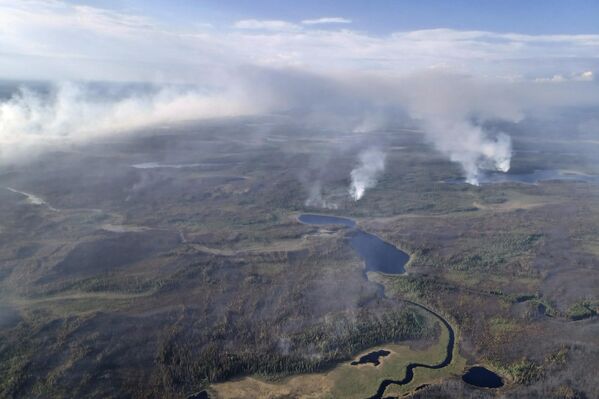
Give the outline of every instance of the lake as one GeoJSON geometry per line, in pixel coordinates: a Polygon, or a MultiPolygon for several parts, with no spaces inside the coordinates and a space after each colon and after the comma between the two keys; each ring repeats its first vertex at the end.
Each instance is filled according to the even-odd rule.
{"type": "Polygon", "coordinates": [[[351,362],[351,365],[356,366],[356,365],[372,363],[374,366],[378,366],[380,363],[380,358],[388,356],[392,352],[382,349],[380,350],[371,352],[367,354],[362,356],[356,361],[351,362]]]}
{"type": "Polygon", "coordinates": [[[346,227],[350,229],[346,236],[351,247],[365,262],[365,272],[378,272],[386,274],[402,274],[406,272],[404,267],[410,258],[408,254],[400,250],[391,244],[384,241],[375,235],[366,232],[356,227],[356,222],[351,219],[333,216],[312,214],[302,214],[297,219],[302,223],[312,225],[336,225],[346,227]]]}
{"type": "Polygon", "coordinates": [[[502,380],[500,376],[489,370],[480,366],[476,366],[469,369],[462,377],[463,381],[467,383],[478,387],[491,388],[498,388],[504,385],[502,380]]]}

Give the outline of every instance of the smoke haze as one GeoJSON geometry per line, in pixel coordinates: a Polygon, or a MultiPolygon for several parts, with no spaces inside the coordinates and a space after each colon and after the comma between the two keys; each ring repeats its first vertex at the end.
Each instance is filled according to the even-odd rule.
{"type": "MultiPolygon", "coordinates": [[[[117,93],[99,90],[92,84],[73,82],[53,83],[46,91],[25,85],[0,102],[0,161],[25,160],[44,149],[64,146],[70,143],[151,126],[181,121],[277,113],[287,113],[303,123],[305,128],[321,131],[344,131],[366,136],[371,131],[408,125],[419,126],[427,141],[452,161],[460,164],[469,183],[476,184],[482,170],[509,171],[511,158],[511,137],[505,132],[490,132],[485,129],[486,122],[503,121],[516,123],[532,115],[541,116],[560,108],[597,106],[599,100],[595,82],[508,82],[440,72],[430,72],[394,78],[355,73],[349,77],[337,78],[294,70],[279,70],[252,68],[239,71],[235,79],[212,80],[204,85],[154,85],[149,89],[123,90],[117,93]]],[[[313,188],[309,195],[311,204],[324,203],[318,198],[321,188],[313,188]]],[[[361,197],[364,190],[355,185],[353,195],[361,197]]],[[[593,126],[593,120],[576,122],[581,126],[593,126]]]]}
{"type": "Polygon", "coordinates": [[[323,197],[322,188],[322,184],[320,181],[316,181],[309,186],[309,190],[308,197],[305,202],[306,207],[313,207],[327,209],[337,209],[338,205],[335,203],[327,200],[323,197]]]}
{"type": "Polygon", "coordinates": [[[255,114],[263,111],[258,101],[253,101],[241,91],[222,89],[218,91],[201,90],[190,86],[163,86],[143,89],[129,89],[117,95],[101,91],[89,84],[69,82],[52,83],[47,89],[34,88],[22,86],[6,100],[0,102],[0,160],[10,161],[29,156],[31,151],[40,150],[49,147],[63,146],[69,143],[165,123],[211,118],[230,117],[255,114]]]}
{"type": "MultiPolygon", "coordinates": [[[[468,183],[477,184],[482,170],[505,172],[511,168],[512,138],[508,132],[488,131],[485,126],[496,121],[518,123],[534,115],[540,120],[569,107],[599,107],[599,91],[595,78],[599,65],[596,55],[599,50],[599,35],[532,35],[446,29],[432,29],[376,35],[350,29],[351,21],[344,19],[346,27],[322,29],[318,22],[242,20],[226,26],[198,25],[187,31],[164,26],[147,16],[89,6],[81,7],[57,0],[52,2],[0,2],[0,24],[9,34],[0,37],[0,45],[9,55],[1,55],[0,77],[16,79],[44,79],[53,83],[46,91],[28,84],[0,101],[0,162],[26,161],[40,151],[111,134],[179,121],[282,113],[293,116],[306,128],[323,132],[352,132],[366,137],[370,131],[417,125],[428,142],[452,161],[459,164],[468,183]],[[97,90],[92,81],[143,82],[152,89],[123,91],[117,94],[97,90]]],[[[359,167],[352,172],[352,196],[358,200],[376,180],[376,175],[383,169],[385,157],[370,150],[359,155],[359,167]]],[[[334,206],[323,199],[324,186],[319,182],[307,191],[308,203],[326,208],[334,206]]],[[[597,121],[576,120],[574,125],[593,128],[597,121]]]]}
{"type": "Polygon", "coordinates": [[[376,186],[377,180],[384,170],[385,166],[385,155],[380,149],[374,148],[369,148],[359,154],[359,165],[350,172],[351,182],[349,192],[352,198],[356,201],[360,200],[363,196],[366,190],[376,186]]]}

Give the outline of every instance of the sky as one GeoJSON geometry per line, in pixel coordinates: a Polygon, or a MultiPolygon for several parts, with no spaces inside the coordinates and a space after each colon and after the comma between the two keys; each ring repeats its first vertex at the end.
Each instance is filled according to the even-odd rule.
{"type": "Polygon", "coordinates": [[[441,28],[534,34],[579,33],[599,33],[599,3],[592,0],[557,1],[553,0],[451,0],[380,0],[376,1],[350,0],[318,0],[290,1],[270,0],[264,1],[232,0],[177,0],[167,2],[163,0],[141,0],[99,1],[72,2],[74,3],[105,7],[149,15],[155,18],[166,19],[175,24],[190,24],[199,21],[224,25],[243,19],[298,21],[333,16],[351,20],[353,28],[377,34],[399,31],[441,28]]]}
{"type": "MultiPolygon", "coordinates": [[[[325,131],[350,131],[363,134],[400,123],[418,126],[431,144],[451,160],[460,164],[468,181],[476,183],[481,169],[510,170],[511,137],[503,132],[486,132],[485,123],[500,120],[515,124],[527,118],[549,118],[562,113],[557,108],[599,109],[599,1],[511,0],[393,0],[366,1],[350,0],[203,0],[0,0],[0,80],[43,80],[53,82],[47,94],[26,82],[14,93],[0,101],[0,162],[29,159],[34,151],[140,127],[180,121],[271,114],[295,115],[298,122],[325,131]],[[127,85],[155,90],[99,94],[97,82],[145,82],[153,85],[127,85]]],[[[595,113],[587,113],[584,120],[570,121],[571,131],[586,135],[599,135],[599,120],[595,113]]]]}
{"type": "Polygon", "coordinates": [[[336,73],[362,71],[400,75],[426,69],[444,69],[456,72],[512,79],[581,79],[593,77],[599,66],[599,2],[579,0],[559,1],[546,0],[512,1],[418,0],[341,1],[219,0],[82,0],[0,0],[0,79],[36,79],[194,82],[235,66],[254,66],[272,68],[295,68],[318,73],[336,73]]]}

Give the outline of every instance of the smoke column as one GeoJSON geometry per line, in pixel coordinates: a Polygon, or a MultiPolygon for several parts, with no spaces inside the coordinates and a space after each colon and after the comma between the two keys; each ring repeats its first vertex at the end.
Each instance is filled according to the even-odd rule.
{"type": "Polygon", "coordinates": [[[322,191],[322,186],[321,182],[317,181],[309,188],[309,196],[305,202],[305,206],[311,207],[315,207],[327,209],[337,209],[338,205],[323,198],[322,191]]]}
{"type": "Polygon", "coordinates": [[[359,166],[351,171],[351,183],[349,191],[352,198],[356,201],[360,200],[363,196],[366,190],[375,186],[380,175],[384,170],[385,164],[385,154],[380,150],[376,148],[370,148],[360,153],[359,158],[359,166]]]}
{"type": "Polygon", "coordinates": [[[255,114],[264,111],[259,101],[251,100],[242,89],[230,89],[226,88],[212,92],[191,87],[160,87],[150,90],[131,90],[117,96],[112,96],[107,93],[103,93],[84,83],[68,82],[54,83],[45,90],[35,90],[23,87],[9,98],[0,101],[0,161],[30,156],[32,151],[51,145],[62,145],[69,140],[78,141],[121,131],[136,129],[161,123],[221,117],[230,117],[255,114]]]}
{"type": "Polygon", "coordinates": [[[448,155],[451,161],[459,163],[464,171],[466,180],[468,184],[478,185],[481,170],[494,170],[506,173],[510,168],[512,148],[510,136],[503,134],[499,134],[494,138],[488,137],[481,127],[473,125],[470,121],[454,121],[443,119],[433,119],[422,122],[427,137],[439,151],[448,155]]]}
{"type": "Polygon", "coordinates": [[[482,126],[488,121],[498,120],[516,122],[523,119],[522,93],[514,86],[483,79],[465,76],[429,72],[415,75],[411,79],[402,81],[400,88],[397,92],[401,106],[405,106],[410,117],[420,125],[427,140],[438,150],[444,154],[452,161],[461,164],[467,183],[478,185],[481,171],[488,170],[507,172],[510,168],[512,148],[510,137],[503,133],[490,135],[482,126]]]}

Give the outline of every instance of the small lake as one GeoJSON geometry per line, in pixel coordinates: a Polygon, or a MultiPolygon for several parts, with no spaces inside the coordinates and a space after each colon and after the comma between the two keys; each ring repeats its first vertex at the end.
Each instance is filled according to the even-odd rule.
{"type": "Polygon", "coordinates": [[[498,388],[504,385],[502,380],[500,376],[489,370],[480,366],[476,366],[469,369],[462,377],[463,381],[467,383],[478,387],[491,388],[498,388]]]}
{"type": "Polygon", "coordinates": [[[333,216],[310,214],[302,214],[297,219],[302,223],[312,225],[340,225],[351,229],[347,234],[348,241],[353,250],[365,261],[365,272],[378,272],[386,274],[401,274],[405,273],[405,265],[409,260],[409,255],[374,235],[356,228],[356,223],[351,219],[333,216]]]}
{"type": "Polygon", "coordinates": [[[351,362],[351,365],[354,366],[362,364],[366,364],[370,363],[377,367],[380,363],[380,358],[388,356],[392,352],[382,349],[380,350],[371,352],[361,357],[356,361],[351,362]]]}

